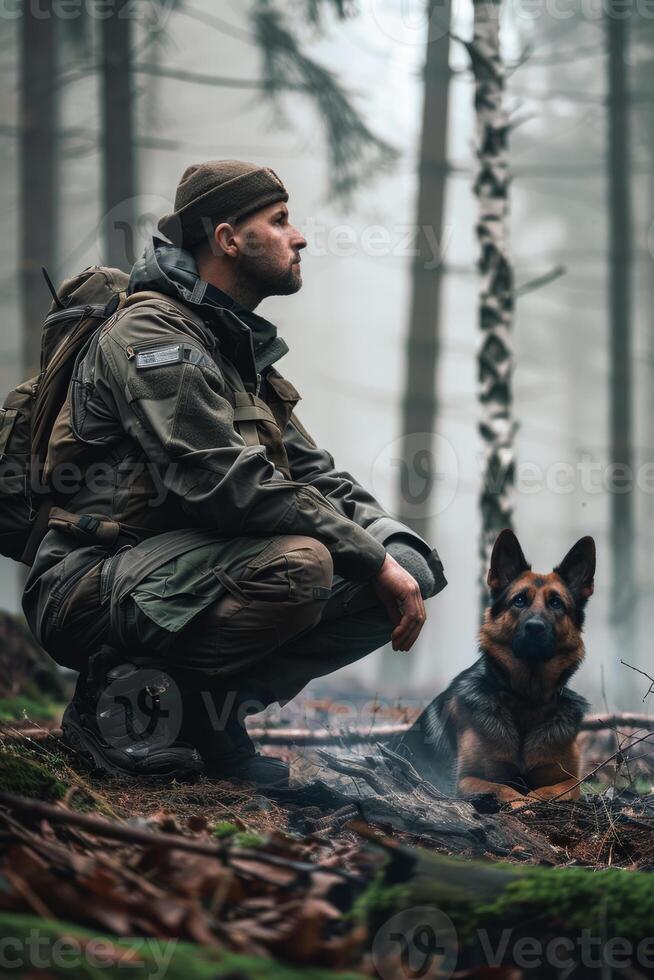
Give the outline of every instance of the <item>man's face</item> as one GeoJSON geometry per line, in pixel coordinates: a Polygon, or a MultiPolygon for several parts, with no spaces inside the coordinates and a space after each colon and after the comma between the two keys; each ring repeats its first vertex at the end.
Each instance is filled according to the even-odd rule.
{"type": "Polygon", "coordinates": [[[302,285],[300,252],[307,246],[306,238],[289,222],[288,208],[284,202],[265,207],[236,225],[233,239],[239,246],[238,269],[240,278],[247,281],[258,290],[261,296],[289,295],[298,291],[302,285]]]}

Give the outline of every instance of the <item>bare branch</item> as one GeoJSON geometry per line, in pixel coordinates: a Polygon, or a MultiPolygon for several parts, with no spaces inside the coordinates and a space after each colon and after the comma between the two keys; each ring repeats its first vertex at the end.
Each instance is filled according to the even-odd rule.
{"type": "Polygon", "coordinates": [[[515,293],[516,297],[521,297],[530,293],[538,290],[548,285],[565,274],[567,270],[564,266],[559,265],[555,267],[548,272],[540,276],[528,281],[522,285],[516,288],[515,293]]]}

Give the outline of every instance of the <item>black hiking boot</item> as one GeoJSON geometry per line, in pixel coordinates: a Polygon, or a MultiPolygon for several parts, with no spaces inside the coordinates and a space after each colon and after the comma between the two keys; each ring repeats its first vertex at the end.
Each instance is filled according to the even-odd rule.
{"type": "Polygon", "coordinates": [[[248,700],[242,692],[230,691],[218,691],[216,683],[204,676],[185,686],[179,681],[184,690],[184,718],[182,733],[184,739],[194,745],[202,757],[205,775],[218,780],[239,780],[263,787],[287,788],[289,780],[289,766],[281,760],[259,754],[245,728],[245,715],[263,710],[263,706],[248,711],[248,700]]]}
{"type": "Polygon", "coordinates": [[[151,776],[162,778],[193,779],[202,771],[202,762],[195,748],[178,740],[182,714],[181,696],[168,673],[153,667],[138,667],[125,661],[125,655],[105,646],[90,658],[87,674],[80,675],[73,700],[64,713],[62,724],[64,743],[80,755],[90,767],[110,775],[151,776]]]}

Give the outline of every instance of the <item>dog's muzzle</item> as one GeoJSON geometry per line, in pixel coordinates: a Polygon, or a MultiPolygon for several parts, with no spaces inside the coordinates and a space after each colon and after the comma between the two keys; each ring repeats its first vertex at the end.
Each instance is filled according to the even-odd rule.
{"type": "Polygon", "coordinates": [[[514,655],[519,659],[544,661],[552,658],[555,653],[555,639],[554,630],[551,624],[545,620],[537,617],[530,617],[520,625],[515,635],[512,646],[514,655]]]}

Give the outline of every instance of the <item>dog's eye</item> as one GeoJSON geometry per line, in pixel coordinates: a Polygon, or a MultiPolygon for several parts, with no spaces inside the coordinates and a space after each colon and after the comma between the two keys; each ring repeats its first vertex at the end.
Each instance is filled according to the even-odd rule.
{"type": "Polygon", "coordinates": [[[550,597],[549,603],[550,607],[556,610],[560,610],[564,608],[564,605],[560,597],[556,595],[550,597]]]}
{"type": "Polygon", "coordinates": [[[527,603],[526,595],[522,594],[517,594],[512,601],[513,605],[519,608],[525,607],[527,603]]]}

